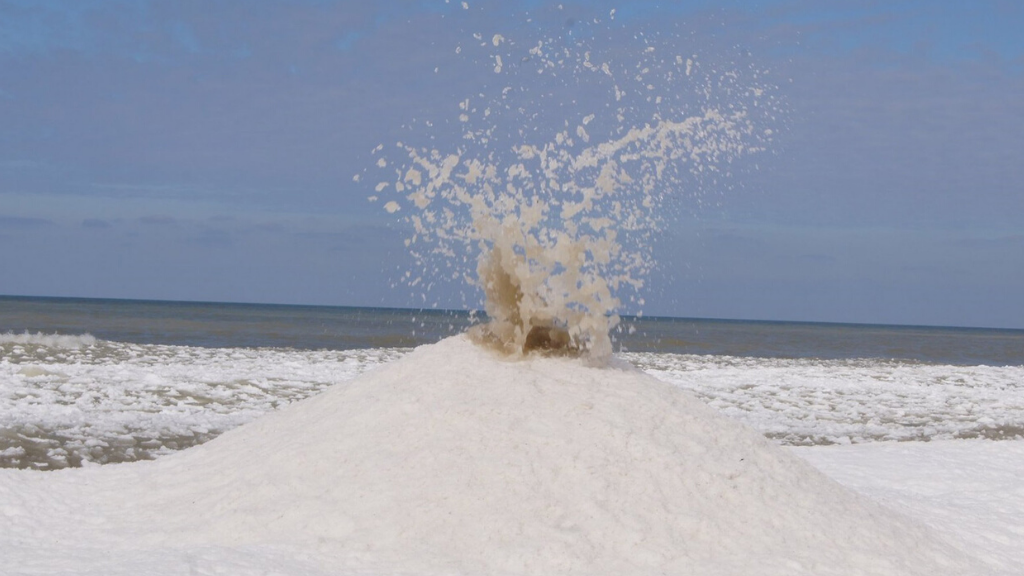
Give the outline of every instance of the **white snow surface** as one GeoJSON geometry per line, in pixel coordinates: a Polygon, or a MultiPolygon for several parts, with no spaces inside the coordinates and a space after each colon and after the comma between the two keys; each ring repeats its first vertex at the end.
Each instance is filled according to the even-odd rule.
{"type": "MultiPolygon", "coordinates": [[[[816,575],[1013,574],[998,536],[1013,537],[1015,527],[1006,521],[984,541],[935,530],[844,487],[757,432],[714,411],[678,387],[651,378],[626,363],[600,368],[567,358],[502,359],[459,336],[418,349],[403,358],[233,430],[208,443],[154,461],[55,471],[0,470],[0,554],[5,574],[487,574],[587,574],[816,575]],[[976,560],[971,552],[1000,553],[997,559],[976,560]]],[[[805,453],[861,490],[935,524],[943,513],[942,499],[912,487],[888,491],[874,471],[858,470],[858,453],[829,447],[805,453]]],[[[1017,491],[1009,504],[1021,512],[1019,477],[1002,487],[1017,491]]],[[[989,508],[977,506],[973,517],[984,531],[989,508]]],[[[997,493],[977,497],[997,508],[997,493]]],[[[999,486],[992,478],[978,480],[985,487],[999,486]]]]}
{"type": "Polygon", "coordinates": [[[913,517],[956,540],[1000,573],[1024,575],[1024,441],[964,441],[879,443],[849,446],[801,447],[792,450],[833,478],[894,510],[913,517]]]}

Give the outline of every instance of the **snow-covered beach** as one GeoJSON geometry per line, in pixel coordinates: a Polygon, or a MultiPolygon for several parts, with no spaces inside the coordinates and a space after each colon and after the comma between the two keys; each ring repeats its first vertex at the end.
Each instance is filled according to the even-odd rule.
{"type": "MultiPolygon", "coordinates": [[[[914,43],[914,59],[868,47],[838,57],[817,35],[851,46],[838,31],[899,15],[856,11],[838,20],[788,5],[743,8],[541,3],[285,3],[273,8],[214,4],[131,11],[119,5],[2,10],[0,60],[17,64],[0,94],[17,119],[0,137],[11,153],[0,158],[4,179],[0,294],[0,575],[603,576],[1024,576],[1024,342],[1019,304],[1020,236],[1017,150],[1018,81],[991,81],[998,66],[937,68],[914,43]],[[46,41],[43,22],[74,22],[46,41]]],[[[981,55],[989,49],[935,27],[981,55]]]]}
{"type": "Polygon", "coordinates": [[[315,396],[241,426],[208,443],[157,460],[59,471],[0,470],[0,550],[9,574],[395,574],[745,574],[1017,574],[1024,558],[1019,547],[1024,513],[1024,443],[1017,441],[937,441],[784,448],[708,408],[683,390],[650,377],[621,360],[599,369],[579,359],[551,358],[506,359],[457,337],[418,350],[315,396]]]}

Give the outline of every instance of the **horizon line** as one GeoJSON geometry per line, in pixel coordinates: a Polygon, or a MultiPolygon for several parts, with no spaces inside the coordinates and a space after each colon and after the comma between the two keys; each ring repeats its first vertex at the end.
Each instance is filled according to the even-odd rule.
{"type": "MultiPolygon", "coordinates": [[[[478,309],[474,310],[445,308],[423,308],[392,306],[374,306],[323,304],[311,304],[202,300],[172,300],[153,298],[127,298],[0,294],[0,300],[54,300],[145,303],[182,305],[263,306],[310,308],[358,309],[405,311],[421,313],[456,314],[481,314],[486,316],[485,311],[478,309]]],[[[788,324],[801,325],[846,326],[866,328],[875,327],[880,328],[970,330],[978,330],[1016,332],[1024,332],[1024,328],[1015,328],[984,326],[963,326],[928,324],[898,324],[892,323],[778,319],[759,319],[651,315],[619,314],[620,319],[627,321],[659,320],[734,323],[788,324]]]]}

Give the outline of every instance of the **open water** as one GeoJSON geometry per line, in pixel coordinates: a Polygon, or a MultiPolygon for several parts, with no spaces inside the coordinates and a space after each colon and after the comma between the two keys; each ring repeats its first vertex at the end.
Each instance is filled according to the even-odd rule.
{"type": "MultiPolygon", "coordinates": [[[[299,350],[340,350],[415,347],[464,331],[474,322],[474,316],[464,311],[315,306],[0,296],[0,334],[30,333],[75,335],[90,334],[97,339],[138,344],[157,344],[222,348],[293,348],[299,350]]],[[[960,365],[1024,366],[1024,330],[673,318],[659,317],[626,317],[614,335],[619,351],[773,358],[842,359],[869,358],[960,365]]]]}

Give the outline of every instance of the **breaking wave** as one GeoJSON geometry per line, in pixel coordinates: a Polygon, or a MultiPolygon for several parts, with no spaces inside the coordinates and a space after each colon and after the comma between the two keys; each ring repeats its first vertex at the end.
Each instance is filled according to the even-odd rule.
{"type": "Polygon", "coordinates": [[[95,337],[87,333],[75,335],[32,333],[26,332],[19,334],[8,332],[0,335],[0,346],[7,344],[37,346],[49,348],[70,349],[77,349],[96,345],[98,341],[95,337]]]}

